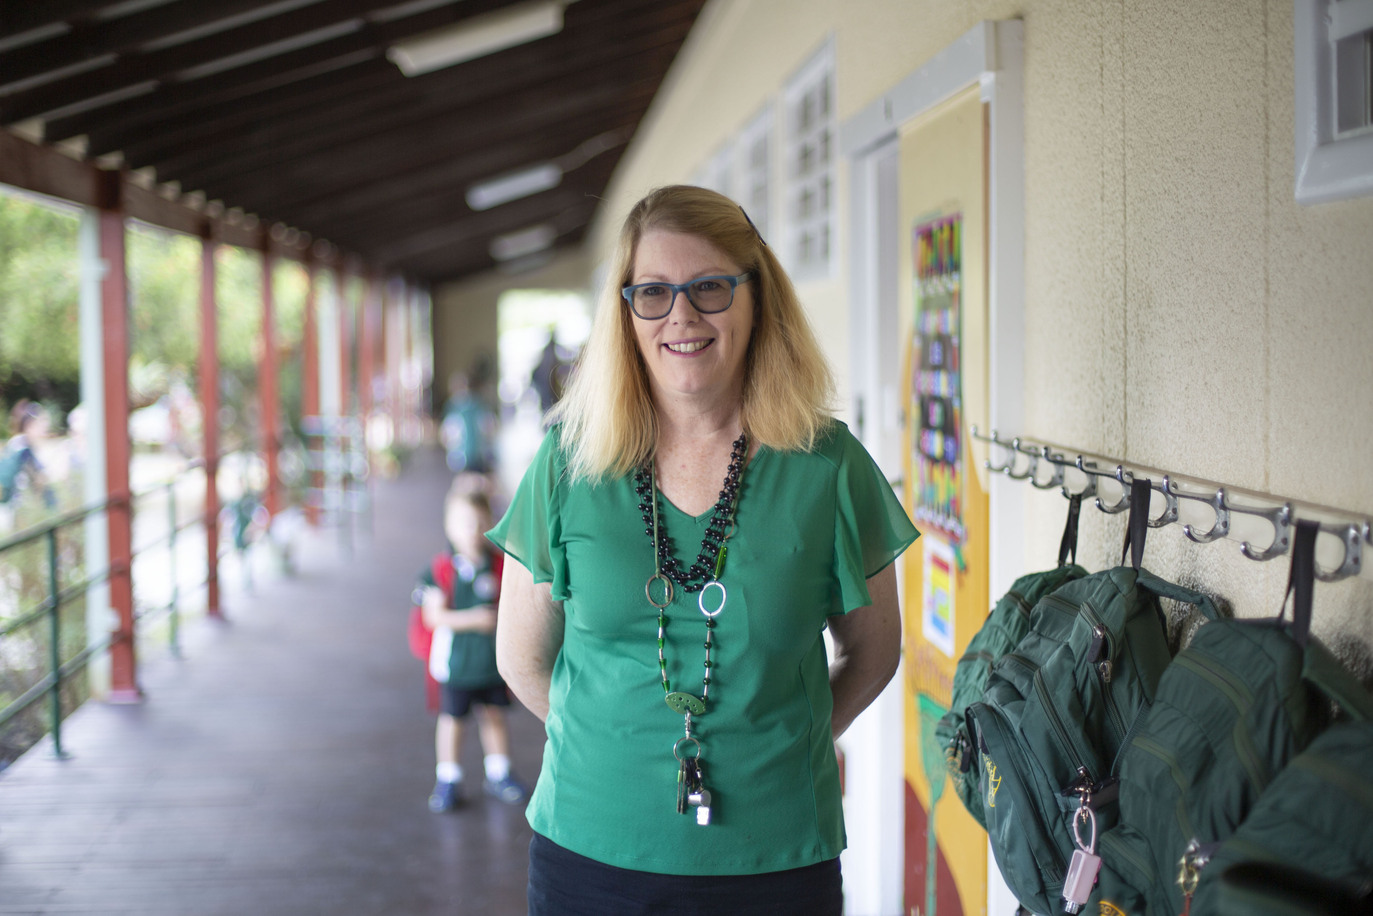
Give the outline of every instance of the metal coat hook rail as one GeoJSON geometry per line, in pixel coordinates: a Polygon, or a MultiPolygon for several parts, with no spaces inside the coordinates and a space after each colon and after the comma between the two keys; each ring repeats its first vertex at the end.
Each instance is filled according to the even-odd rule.
{"type": "MultiPolygon", "coordinates": [[[[975,425],[971,427],[971,436],[994,447],[984,465],[992,473],[1001,473],[1014,480],[1024,480],[1040,490],[1059,489],[1063,496],[1091,499],[1099,510],[1112,515],[1129,511],[1131,485],[1137,475],[1149,478],[1151,489],[1162,496],[1164,510],[1147,521],[1152,529],[1180,522],[1180,507],[1184,501],[1208,507],[1212,522],[1206,531],[1190,523],[1181,525],[1186,538],[1201,545],[1230,537],[1236,515],[1262,519],[1274,532],[1267,545],[1244,540],[1239,547],[1243,556],[1261,562],[1285,555],[1291,547],[1295,519],[1301,505],[1293,500],[1246,493],[1242,501],[1234,500],[1239,488],[1130,465],[1126,462],[1016,437],[1006,440],[995,430],[984,436],[975,425]],[[1121,491],[1114,500],[1103,496],[1097,482],[1112,479],[1121,491]],[[1066,470],[1075,469],[1086,482],[1079,488],[1070,488],[1066,470]]],[[[1321,533],[1336,537],[1343,546],[1343,559],[1332,569],[1317,568],[1317,578],[1328,583],[1361,574],[1363,548],[1373,545],[1373,521],[1343,510],[1308,506],[1321,516],[1336,515],[1352,519],[1346,523],[1318,519],[1321,533]]]]}

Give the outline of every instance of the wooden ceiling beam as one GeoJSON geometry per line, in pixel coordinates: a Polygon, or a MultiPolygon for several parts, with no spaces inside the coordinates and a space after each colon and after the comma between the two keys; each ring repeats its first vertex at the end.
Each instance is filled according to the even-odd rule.
{"type": "MultiPolygon", "coordinates": [[[[272,18],[157,51],[125,54],[110,66],[14,93],[0,100],[0,126],[89,103],[93,99],[122,90],[132,90],[145,83],[195,83],[180,76],[182,72],[259,48],[265,44],[264,36],[275,42],[298,38],[330,25],[339,25],[364,16],[368,12],[396,5],[393,0],[335,0],[327,4],[313,4],[272,18]]],[[[253,69],[255,75],[288,73],[367,50],[377,50],[402,38],[455,21],[452,6],[381,24],[365,23],[354,32],[244,65],[253,69]]],[[[461,19],[500,7],[503,0],[463,0],[461,19]]]]}
{"type": "MultiPolygon", "coordinates": [[[[617,124],[628,108],[641,113],[651,99],[655,83],[647,79],[642,83],[587,92],[571,99],[557,93],[477,122],[452,121],[439,128],[373,136],[333,151],[291,161],[266,159],[256,163],[225,161],[212,170],[178,172],[184,190],[202,190],[214,198],[247,199],[251,196],[270,195],[283,212],[336,194],[366,187],[449,161],[462,150],[487,148],[496,150],[525,131],[550,133],[567,141],[558,156],[571,151],[583,140],[596,135],[577,126],[580,119],[615,114],[617,124]]],[[[507,168],[521,164],[507,160],[507,168]]]]}
{"type": "Polygon", "coordinates": [[[327,148],[365,133],[400,128],[409,122],[452,117],[479,103],[484,110],[511,104],[515,97],[550,83],[569,88],[581,83],[616,79],[621,73],[660,72],[669,65],[691,23],[686,20],[668,33],[648,27],[632,37],[633,52],[613,59],[587,42],[571,58],[543,53],[502,65],[499,74],[478,73],[432,82],[419,94],[388,62],[377,60],[362,65],[315,80],[288,100],[275,93],[240,102],[205,119],[178,117],[167,123],[132,129],[119,125],[90,134],[88,148],[92,156],[120,149],[130,164],[153,166],[164,172],[209,158],[248,155],[265,149],[282,156],[301,155],[310,147],[327,148]],[[492,78],[517,73],[518,79],[492,78]]]}
{"type": "Polygon", "coordinates": [[[610,98],[633,96],[645,83],[652,82],[654,89],[675,54],[675,45],[648,48],[632,59],[635,65],[626,72],[650,75],[645,79],[616,86],[619,69],[605,64],[539,82],[512,96],[472,99],[439,93],[421,103],[405,105],[398,100],[382,106],[343,104],[299,114],[294,123],[272,122],[258,126],[238,138],[204,138],[201,142],[154,156],[136,146],[124,150],[126,161],[136,167],[154,167],[160,176],[178,179],[188,186],[204,184],[227,171],[248,174],[259,168],[277,168],[282,164],[318,158],[333,159],[386,137],[391,143],[432,143],[446,131],[436,131],[434,125],[459,124],[480,133],[485,122],[523,119],[525,111],[555,111],[563,101],[572,102],[590,92],[610,98]]]}
{"type": "MultiPolygon", "coordinates": [[[[129,53],[148,43],[260,8],[262,0],[217,0],[213,4],[200,0],[179,0],[95,24],[78,22],[65,34],[0,53],[0,70],[4,83],[14,83],[107,55],[129,53]]],[[[33,2],[32,6],[52,5],[33,2]]]]}

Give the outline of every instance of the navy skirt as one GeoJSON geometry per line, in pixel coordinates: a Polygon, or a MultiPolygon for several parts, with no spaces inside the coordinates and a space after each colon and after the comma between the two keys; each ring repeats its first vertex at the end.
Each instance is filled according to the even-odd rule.
{"type": "Polygon", "coordinates": [[[531,841],[528,893],[529,916],[636,916],[774,916],[841,916],[843,907],[839,859],[791,870],[751,875],[692,876],[660,874],[617,868],[574,853],[536,833],[531,841]]]}

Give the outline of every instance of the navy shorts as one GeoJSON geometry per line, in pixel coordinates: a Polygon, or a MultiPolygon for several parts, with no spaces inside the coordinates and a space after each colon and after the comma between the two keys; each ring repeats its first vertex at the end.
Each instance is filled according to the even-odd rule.
{"type": "Polygon", "coordinates": [[[503,683],[475,689],[457,688],[444,683],[440,684],[441,710],[444,714],[457,718],[462,718],[468,715],[474,703],[488,706],[507,707],[511,705],[511,699],[507,688],[503,683]]]}
{"type": "Polygon", "coordinates": [[[573,852],[536,833],[530,844],[528,916],[703,916],[840,916],[843,909],[842,884],[839,859],[790,870],[752,875],[696,876],[649,873],[609,866],[573,852]]]}

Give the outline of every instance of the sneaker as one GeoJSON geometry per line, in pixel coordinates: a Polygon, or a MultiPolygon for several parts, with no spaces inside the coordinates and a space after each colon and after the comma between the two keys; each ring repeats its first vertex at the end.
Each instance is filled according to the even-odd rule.
{"type": "Polygon", "coordinates": [[[515,804],[525,800],[528,795],[528,789],[511,775],[499,780],[484,779],[483,790],[487,795],[509,804],[515,804]]]}
{"type": "Polygon", "coordinates": [[[448,812],[459,806],[462,801],[461,782],[451,782],[437,781],[428,800],[428,807],[431,812],[438,813],[448,812]]]}

